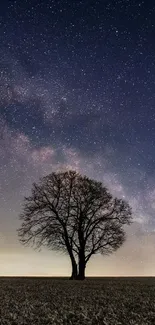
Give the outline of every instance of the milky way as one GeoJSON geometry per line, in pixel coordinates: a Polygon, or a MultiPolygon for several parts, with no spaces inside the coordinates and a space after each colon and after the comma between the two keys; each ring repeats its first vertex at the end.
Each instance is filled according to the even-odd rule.
{"type": "Polygon", "coordinates": [[[132,207],[135,224],[132,228],[132,234],[138,233],[142,235],[154,232],[155,226],[155,81],[155,26],[154,22],[155,14],[155,6],[154,1],[140,1],[127,0],[105,1],[101,0],[95,1],[17,1],[12,2],[6,0],[0,2],[0,32],[1,38],[0,61],[0,161],[0,194],[1,232],[5,235],[11,232],[10,246],[12,242],[17,243],[16,229],[19,223],[18,217],[23,196],[29,193],[33,181],[50,172],[67,168],[73,168],[93,178],[100,180],[109,187],[112,193],[129,201],[132,207]],[[15,220],[10,227],[10,218],[15,220]]]}

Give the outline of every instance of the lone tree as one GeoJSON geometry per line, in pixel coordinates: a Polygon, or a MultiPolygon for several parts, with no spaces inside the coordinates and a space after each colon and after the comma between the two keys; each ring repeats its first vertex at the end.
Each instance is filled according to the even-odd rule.
{"type": "Polygon", "coordinates": [[[92,255],[98,253],[105,254],[109,254],[118,249],[123,243],[125,239],[125,233],[123,226],[131,223],[132,216],[130,206],[122,199],[113,198],[106,187],[102,187],[102,183],[92,180],[85,176],[84,177],[74,171],[54,173],[42,178],[38,184],[33,184],[31,196],[25,198],[23,206],[23,211],[20,217],[22,221],[21,227],[17,230],[21,243],[26,244],[32,243],[35,247],[39,248],[45,246],[51,249],[67,252],[70,258],[72,267],[72,272],[71,279],[78,279],[83,280],[85,277],[85,271],[86,265],[92,255]]]}

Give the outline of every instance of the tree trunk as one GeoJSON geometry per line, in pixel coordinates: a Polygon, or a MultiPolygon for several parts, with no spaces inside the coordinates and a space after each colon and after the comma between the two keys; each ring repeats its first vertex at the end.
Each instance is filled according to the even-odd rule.
{"type": "Polygon", "coordinates": [[[85,262],[81,262],[80,260],[79,265],[79,271],[77,279],[80,280],[84,280],[85,278],[85,262]]]}
{"type": "Polygon", "coordinates": [[[77,269],[77,265],[73,252],[71,244],[70,244],[66,230],[67,229],[64,229],[65,235],[65,241],[69,256],[70,256],[72,268],[72,273],[70,278],[68,279],[73,280],[77,279],[77,273],[78,275],[77,269]]]}
{"type": "Polygon", "coordinates": [[[77,279],[80,280],[84,280],[85,278],[85,267],[86,269],[85,256],[84,251],[80,251],[82,252],[79,252],[79,270],[77,279]]]}
{"type": "Polygon", "coordinates": [[[70,279],[71,280],[76,280],[77,278],[77,266],[76,261],[72,259],[71,261],[72,265],[72,273],[70,279]]]}

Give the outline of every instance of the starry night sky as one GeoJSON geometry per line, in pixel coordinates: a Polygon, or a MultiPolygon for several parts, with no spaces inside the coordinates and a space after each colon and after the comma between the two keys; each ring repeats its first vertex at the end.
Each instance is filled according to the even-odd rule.
{"type": "Polygon", "coordinates": [[[119,275],[151,275],[155,273],[155,131],[155,4],[153,0],[117,0],[111,1],[101,0],[61,1],[39,0],[15,1],[1,0],[0,5],[0,147],[0,253],[2,267],[0,274],[68,274],[70,266],[66,257],[46,251],[40,253],[19,246],[16,229],[19,225],[18,217],[24,195],[29,194],[33,181],[37,181],[39,177],[53,171],[68,168],[75,169],[92,178],[103,181],[114,195],[125,198],[133,207],[134,224],[127,230],[128,240],[116,254],[108,258],[96,257],[97,263],[92,261],[88,267],[88,275],[102,275],[106,274],[119,275]]]}

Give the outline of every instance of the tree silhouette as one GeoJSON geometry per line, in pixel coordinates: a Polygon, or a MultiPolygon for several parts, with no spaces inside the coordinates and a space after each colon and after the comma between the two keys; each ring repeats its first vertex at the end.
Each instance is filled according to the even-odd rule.
{"type": "Polygon", "coordinates": [[[92,255],[98,253],[105,254],[109,254],[118,249],[123,243],[125,239],[125,233],[123,226],[131,223],[132,215],[130,206],[122,199],[113,198],[106,187],[102,187],[102,183],[92,180],[85,176],[82,176],[73,170],[65,172],[53,173],[45,177],[41,178],[39,184],[33,183],[31,196],[25,198],[23,206],[23,210],[20,216],[22,222],[21,226],[18,230],[19,239],[22,244],[27,244],[31,243],[38,248],[45,246],[51,249],[67,252],[70,258],[72,266],[72,272],[71,279],[84,279],[86,265],[92,255]]]}

